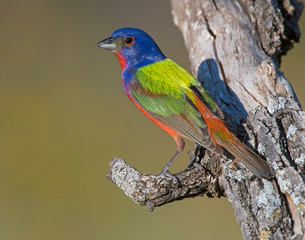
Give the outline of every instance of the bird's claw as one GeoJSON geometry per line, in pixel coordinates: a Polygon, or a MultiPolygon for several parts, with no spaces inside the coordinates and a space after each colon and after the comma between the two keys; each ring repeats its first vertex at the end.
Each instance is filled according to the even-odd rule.
{"type": "MultiPolygon", "coordinates": [[[[201,157],[200,156],[198,160],[199,149],[197,144],[196,147],[194,154],[191,157],[190,162],[187,167],[188,168],[190,168],[194,166],[203,171],[205,169],[200,163],[200,158],[203,158],[201,157]]],[[[204,148],[204,153],[202,154],[205,154],[205,150],[204,148]]]]}
{"type": "Polygon", "coordinates": [[[187,167],[188,168],[192,168],[190,167],[194,166],[195,162],[196,164],[196,159],[197,157],[193,155],[191,158],[191,159],[187,167]]]}
{"type": "Polygon", "coordinates": [[[192,156],[191,159],[190,163],[188,164],[187,168],[190,168],[194,166],[203,171],[204,169],[204,167],[198,162],[200,161],[198,161],[196,156],[192,156]]]}
{"type": "Polygon", "coordinates": [[[181,186],[181,183],[179,179],[174,175],[167,170],[166,171],[162,171],[158,176],[157,174],[157,177],[161,177],[166,176],[170,178],[175,182],[178,183],[179,186],[181,186]]]}
{"type": "Polygon", "coordinates": [[[199,163],[198,162],[194,162],[193,165],[194,166],[203,171],[204,170],[205,170],[203,166],[199,163]]]}

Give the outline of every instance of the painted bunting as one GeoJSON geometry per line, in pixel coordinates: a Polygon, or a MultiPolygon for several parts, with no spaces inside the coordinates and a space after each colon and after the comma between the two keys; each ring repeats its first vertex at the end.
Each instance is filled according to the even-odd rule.
{"type": "Polygon", "coordinates": [[[169,172],[169,167],[178,155],[183,151],[185,143],[184,144],[183,136],[211,151],[218,154],[223,154],[225,149],[252,171],[257,177],[267,179],[271,178],[274,172],[266,162],[228,130],[223,121],[223,114],[218,106],[212,98],[207,90],[203,88],[198,80],[175,62],[165,56],[151,37],[142,30],[134,28],[123,28],[117,30],[108,38],[99,42],[96,46],[113,51],[118,58],[122,71],[122,80],[124,91],[132,103],[153,122],[173,137],[177,146],[177,150],[170,160],[162,170],[161,175],[169,172]]]}

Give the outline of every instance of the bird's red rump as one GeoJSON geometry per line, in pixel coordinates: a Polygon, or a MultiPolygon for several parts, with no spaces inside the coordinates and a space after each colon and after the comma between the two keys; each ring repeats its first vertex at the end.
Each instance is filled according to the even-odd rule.
{"type": "Polygon", "coordinates": [[[126,60],[120,53],[116,52],[115,53],[118,58],[119,62],[121,66],[122,72],[126,66],[126,60]]]}
{"type": "Polygon", "coordinates": [[[233,135],[219,118],[213,115],[200,99],[195,95],[197,94],[192,93],[192,95],[195,99],[194,103],[198,110],[199,110],[207,125],[209,130],[209,133],[214,144],[223,146],[222,144],[215,139],[215,135],[221,135],[227,138],[227,141],[232,141],[236,138],[233,139],[233,135]]]}

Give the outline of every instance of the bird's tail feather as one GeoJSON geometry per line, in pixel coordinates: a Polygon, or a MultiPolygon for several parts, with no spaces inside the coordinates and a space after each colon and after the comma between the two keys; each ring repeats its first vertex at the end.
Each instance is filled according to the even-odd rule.
{"type": "Polygon", "coordinates": [[[266,179],[269,179],[274,176],[274,170],[270,167],[268,163],[259,156],[247,146],[243,143],[235,136],[233,136],[234,140],[230,142],[223,141],[218,143],[220,144],[239,160],[250,170],[258,177],[266,179]]]}
{"type": "Polygon", "coordinates": [[[222,121],[211,113],[204,104],[194,93],[193,95],[194,103],[200,112],[206,123],[208,127],[211,138],[215,145],[220,145],[230,152],[233,156],[239,160],[257,176],[261,178],[268,179],[274,176],[274,172],[267,162],[260,157],[253,151],[238,139],[234,134],[229,131],[222,121]]]}

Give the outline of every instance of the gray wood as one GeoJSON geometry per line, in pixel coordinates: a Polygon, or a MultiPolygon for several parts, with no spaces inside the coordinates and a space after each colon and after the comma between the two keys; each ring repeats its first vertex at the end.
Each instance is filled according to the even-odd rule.
{"type": "Polygon", "coordinates": [[[243,235],[244,239],[305,239],[304,235],[305,219],[305,116],[290,84],[279,69],[281,56],[291,49],[293,41],[298,41],[300,33],[297,23],[304,5],[293,0],[276,1],[190,0],[172,0],[172,10],[174,22],[182,32],[191,63],[191,69],[222,109],[226,117],[226,122],[239,137],[266,159],[276,172],[276,178],[272,181],[258,179],[240,163],[233,162],[225,157],[216,156],[197,146],[196,156],[201,162],[203,169],[194,167],[186,169],[176,174],[182,183],[178,184],[169,177],[159,177],[141,173],[123,161],[116,158],[112,161],[108,178],[119,186],[132,200],[141,205],[145,205],[151,211],[156,207],[178,200],[205,194],[210,197],[219,197],[226,196],[232,204],[243,235]]]}

